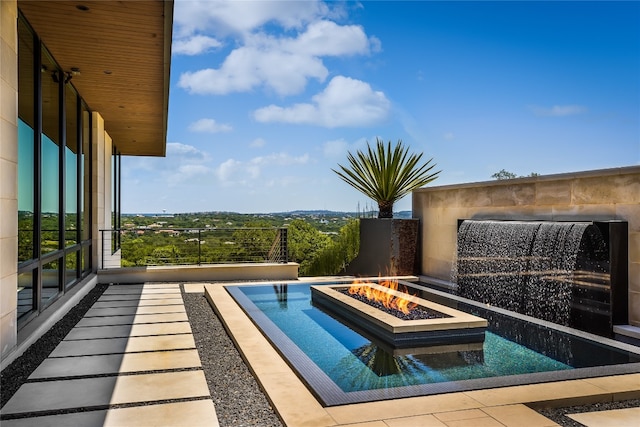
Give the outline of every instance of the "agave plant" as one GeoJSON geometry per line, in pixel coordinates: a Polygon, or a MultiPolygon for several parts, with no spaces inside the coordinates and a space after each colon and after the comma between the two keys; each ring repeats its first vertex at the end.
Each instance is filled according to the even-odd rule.
{"type": "Polygon", "coordinates": [[[423,153],[415,154],[409,154],[408,148],[404,146],[400,139],[392,149],[390,140],[386,145],[381,139],[376,139],[375,151],[368,143],[366,153],[358,150],[355,156],[348,152],[349,167],[338,165],[342,171],[332,169],[344,181],[378,203],[379,211],[378,218],[393,218],[393,204],[415,189],[424,186],[437,178],[440,171],[432,172],[436,164],[431,164],[432,159],[420,164],[423,153]]]}

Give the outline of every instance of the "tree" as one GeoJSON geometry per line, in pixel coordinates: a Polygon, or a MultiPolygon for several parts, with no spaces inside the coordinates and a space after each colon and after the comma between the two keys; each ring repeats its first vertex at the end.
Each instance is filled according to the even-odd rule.
{"type": "Polygon", "coordinates": [[[300,275],[307,275],[307,271],[317,253],[330,245],[332,241],[330,237],[322,233],[314,227],[301,219],[295,219],[290,224],[288,228],[288,242],[289,258],[292,262],[296,262],[300,264],[300,275]]]}
{"type": "Polygon", "coordinates": [[[511,179],[517,178],[517,174],[504,170],[506,169],[501,169],[500,171],[491,175],[491,177],[498,180],[511,179]]]}
{"type": "Polygon", "coordinates": [[[340,178],[353,187],[378,203],[379,213],[378,218],[393,218],[393,204],[414,190],[424,186],[437,178],[440,171],[431,172],[435,166],[430,159],[424,163],[420,163],[423,153],[417,154],[409,154],[408,148],[403,145],[400,139],[392,150],[391,141],[386,144],[377,138],[375,151],[367,142],[367,152],[357,151],[355,156],[348,152],[349,167],[338,165],[342,171],[332,169],[340,178]]]}
{"type": "MultiPolygon", "coordinates": [[[[511,179],[518,178],[518,176],[514,173],[504,170],[506,169],[502,169],[498,172],[493,174],[491,177],[498,180],[511,179]]],[[[533,172],[528,175],[524,176],[523,175],[519,176],[520,178],[527,177],[534,177],[539,176],[539,174],[535,172],[533,172]]]]}

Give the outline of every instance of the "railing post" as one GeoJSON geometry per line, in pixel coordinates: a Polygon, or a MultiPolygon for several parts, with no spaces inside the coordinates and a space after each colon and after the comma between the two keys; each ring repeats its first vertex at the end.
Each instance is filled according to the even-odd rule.
{"type": "Polygon", "coordinates": [[[288,243],[287,228],[283,227],[284,228],[280,228],[281,247],[281,251],[282,255],[281,254],[282,263],[288,263],[288,243]]]}
{"type": "Polygon", "coordinates": [[[102,245],[101,252],[101,269],[104,269],[105,255],[104,256],[105,250],[105,243],[104,234],[105,230],[100,230],[101,236],[101,247],[102,245]]]}
{"type": "Polygon", "coordinates": [[[201,236],[201,229],[198,229],[198,264],[200,267],[201,263],[201,241],[202,243],[201,236]]]}

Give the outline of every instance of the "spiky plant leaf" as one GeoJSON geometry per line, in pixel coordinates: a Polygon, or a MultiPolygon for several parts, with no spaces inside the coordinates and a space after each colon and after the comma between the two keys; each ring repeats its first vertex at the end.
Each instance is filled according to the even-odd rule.
{"type": "Polygon", "coordinates": [[[416,189],[424,186],[436,179],[441,171],[431,172],[435,166],[430,159],[420,164],[423,153],[410,154],[408,148],[399,140],[392,149],[390,140],[386,145],[381,139],[376,139],[376,146],[372,147],[368,142],[366,151],[358,150],[355,155],[349,152],[347,156],[349,166],[338,165],[340,170],[332,169],[342,180],[378,203],[380,218],[391,218],[393,214],[393,207],[394,203],[416,189]]]}

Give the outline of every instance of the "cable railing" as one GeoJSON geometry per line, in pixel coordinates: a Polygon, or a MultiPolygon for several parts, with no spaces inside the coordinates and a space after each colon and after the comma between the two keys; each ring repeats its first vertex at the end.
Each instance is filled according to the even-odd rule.
{"type": "Polygon", "coordinates": [[[102,268],[112,268],[142,266],[222,264],[229,263],[285,263],[289,262],[287,228],[265,227],[218,228],[178,228],[138,227],[130,228],[100,230],[102,243],[102,268]]]}

